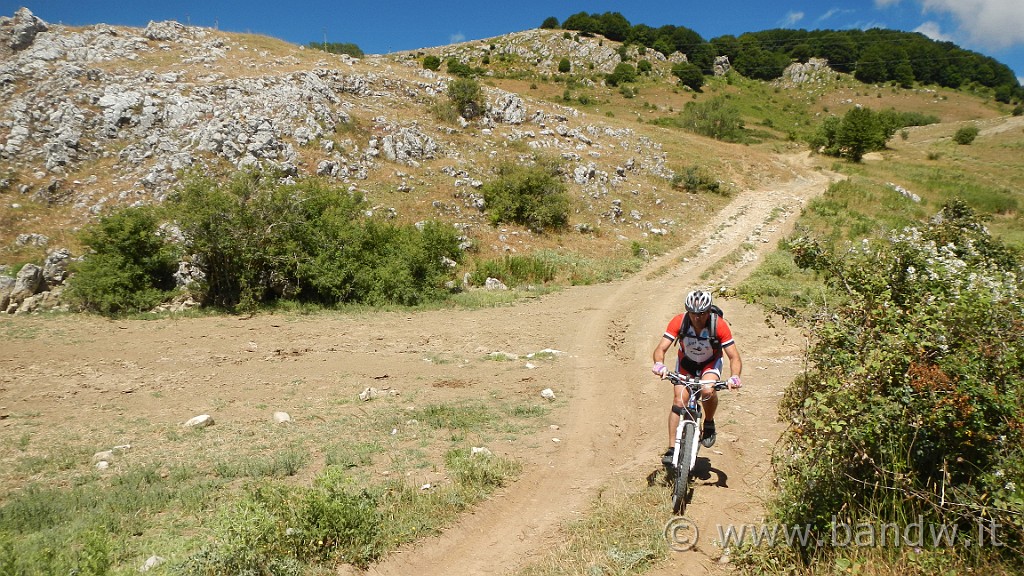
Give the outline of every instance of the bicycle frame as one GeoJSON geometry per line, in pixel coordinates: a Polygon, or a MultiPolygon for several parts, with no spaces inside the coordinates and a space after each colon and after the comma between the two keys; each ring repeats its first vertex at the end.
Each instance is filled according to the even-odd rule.
{"type": "Polygon", "coordinates": [[[670,371],[664,376],[675,386],[686,386],[689,392],[689,397],[685,406],[680,409],[672,408],[680,417],[676,429],[672,465],[668,472],[674,475],[673,504],[673,513],[682,514],[687,504],[689,488],[689,476],[696,462],[697,453],[699,449],[702,432],[703,403],[702,390],[708,384],[715,390],[728,389],[727,382],[715,380],[703,380],[670,371]]]}

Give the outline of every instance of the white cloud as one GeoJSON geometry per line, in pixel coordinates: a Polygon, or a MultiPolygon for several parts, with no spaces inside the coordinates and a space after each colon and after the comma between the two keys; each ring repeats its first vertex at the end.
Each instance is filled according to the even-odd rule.
{"type": "Polygon", "coordinates": [[[838,15],[846,13],[851,13],[853,10],[849,10],[837,8],[832,8],[825,13],[817,19],[817,22],[822,22],[830,19],[838,15]]]}
{"type": "Polygon", "coordinates": [[[933,40],[940,41],[950,41],[954,40],[950,36],[943,33],[939,24],[932,21],[928,21],[917,27],[914,31],[922,34],[933,40]]]}
{"type": "Polygon", "coordinates": [[[783,26],[791,26],[802,20],[805,16],[804,12],[798,12],[790,11],[785,17],[783,21],[783,26]]]}
{"type": "Polygon", "coordinates": [[[464,42],[466,37],[463,33],[459,32],[450,35],[449,40],[449,44],[454,44],[464,42]]]}
{"type": "Polygon", "coordinates": [[[961,32],[978,44],[996,49],[1004,49],[1017,44],[1024,44],[1024,4],[1019,0],[920,0],[924,12],[950,13],[956,21],[961,32]]]}
{"type": "Polygon", "coordinates": [[[875,0],[876,7],[881,8],[885,8],[892,5],[898,4],[901,0],[875,0]]]}

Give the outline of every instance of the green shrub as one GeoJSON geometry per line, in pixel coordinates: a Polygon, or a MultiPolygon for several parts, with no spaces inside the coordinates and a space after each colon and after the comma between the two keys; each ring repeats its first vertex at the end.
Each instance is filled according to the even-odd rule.
{"type": "Polygon", "coordinates": [[[499,166],[497,178],[485,184],[482,190],[488,215],[493,223],[508,222],[519,224],[539,232],[564,228],[568,224],[569,208],[569,198],[565,190],[565,186],[558,177],[558,167],[556,163],[541,160],[533,165],[525,165],[506,163],[499,166]]]}
{"type": "Polygon", "coordinates": [[[637,65],[637,69],[638,73],[643,74],[649,74],[653,68],[652,63],[648,60],[644,59],[639,61],[637,65]]]}
{"type": "MultiPolygon", "coordinates": [[[[939,122],[938,117],[917,112],[898,112],[892,109],[875,112],[868,108],[857,107],[849,110],[842,118],[831,116],[824,119],[814,134],[807,139],[811,148],[832,156],[846,157],[856,162],[860,161],[865,153],[884,149],[888,140],[900,129],[910,126],[922,126],[939,122]]],[[[905,131],[901,135],[905,140],[908,135],[905,131]]]]}
{"type": "Polygon", "coordinates": [[[449,83],[447,93],[449,99],[454,105],[459,114],[466,119],[470,119],[474,118],[482,113],[484,109],[482,89],[476,81],[470,78],[457,78],[453,82],[449,83]]]}
{"type": "Polygon", "coordinates": [[[571,64],[568,58],[562,58],[558,64],[558,71],[561,73],[569,73],[571,70],[571,64]]]}
{"type": "Polygon", "coordinates": [[[1015,116],[1021,116],[1024,112],[1024,104],[1017,104],[1012,110],[1012,115],[1015,116]]]}
{"type": "Polygon", "coordinates": [[[622,83],[635,81],[637,73],[635,68],[631,65],[624,62],[620,62],[611,73],[606,76],[605,81],[608,86],[615,87],[622,83]]]}
{"type": "Polygon", "coordinates": [[[422,65],[424,69],[428,69],[434,71],[438,70],[440,67],[441,61],[439,57],[435,55],[428,55],[424,57],[422,65]]]}
{"type": "Polygon", "coordinates": [[[282,186],[267,174],[237,174],[226,187],[200,177],[190,178],[168,204],[179,221],[190,251],[207,277],[204,301],[213,305],[250,310],[265,302],[286,299],[332,306],[348,303],[413,305],[445,297],[444,284],[450,274],[448,263],[461,260],[455,228],[429,222],[420,227],[398,225],[363,216],[363,198],[343,190],[327,187],[314,180],[282,186]]]}
{"type": "MultiPolygon", "coordinates": [[[[991,237],[981,221],[962,201],[948,203],[930,223],[862,242],[858,247],[829,249],[806,237],[791,242],[796,264],[823,274],[831,290],[827,307],[817,312],[808,354],[809,370],[786,390],[781,415],[791,424],[776,458],[780,489],[772,508],[780,524],[808,526],[824,540],[837,521],[853,525],[863,522],[907,524],[921,518],[928,523],[958,528],[957,546],[969,546],[981,526],[996,521],[1004,547],[985,550],[1019,567],[1021,557],[1014,552],[1024,545],[1024,501],[1018,487],[1024,484],[1024,341],[1018,336],[1024,323],[1024,301],[1018,280],[1024,272],[1020,255],[991,237]]],[[[806,550],[812,556],[826,551],[806,550]]]]}
{"type": "Polygon", "coordinates": [[[700,102],[688,102],[673,122],[683,128],[704,136],[730,142],[741,142],[745,139],[744,124],[739,109],[724,96],[717,96],[706,101],[700,102]]]}
{"type": "Polygon", "coordinates": [[[853,107],[845,114],[837,129],[835,143],[841,154],[858,163],[866,152],[884,149],[887,138],[884,129],[877,117],[871,109],[862,107],[853,107]]]}
{"type": "Polygon", "coordinates": [[[447,69],[449,73],[462,78],[470,78],[476,75],[478,72],[467,64],[461,62],[454,58],[449,58],[447,61],[447,69]]]}
{"type": "Polygon", "coordinates": [[[699,166],[695,165],[686,168],[683,172],[678,172],[673,175],[671,182],[673,187],[682,189],[692,193],[701,191],[705,191],[717,194],[728,195],[726,190],[722,187],[721,182],[705,169],[699,166]]]}
{"type": "Polygon", "coordinates": [[[306,45],[311,48],[328,52],[334,54],[343,54],[351,56],[355,58],[363,58],[365,55],[363,51],[357,44],[351,43],[338,43],[316,42],[310,42],[306,45]]]}
{"type": "Polygon", "coordinates": [[[695,91],[700,91],[704,83],[704,75],[699,67],[691,63],[685,62],[674,64],[671,70],[672,75],[679,79],[680,84],[688,87],[695,91]]]}
{"type": "Polygon", "coordinates": [[[123,209],[103,217],[96,223],[84,228],[80,240],[92,250],[81,263],[73,267],[73,274],[69,280],[68,295],[72,302],[87,310],[109,315],[148,310],[169,297],[175,286],[174,274],[178,264],[178,249],[165,238],[160,229],[158,212],[154,208],[141,207],[123,209]]]}
{"type": "Polygon", "coordinates": [[[973,142],[980,132],[979,127],[972,125],[968,125],[959,128],[954,134],[953,139],[957,144],[964,145],[968,145],[973,142]]]}

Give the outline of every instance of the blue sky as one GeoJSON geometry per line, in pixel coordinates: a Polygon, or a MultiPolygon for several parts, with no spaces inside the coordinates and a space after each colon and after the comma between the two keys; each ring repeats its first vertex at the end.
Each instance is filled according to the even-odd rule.
{"type": "Polygon", "coordinates": [[[150,21],[171,20],[230,31],[264,34],[299,44],[318,41],[355,43],[368,54],[436,46],[455,42],[481,39],[536,27],[550,15],[562,20],[575,13],[621,12],[632,24],[687,26],[706,38],[774,28],[844,29],[876,27],[919,32],[991,56],[1012,68],[1019,79],[1024,77],[1024,0],[722,0],[700,3],[677,0],[585,1],[519,0],[505,4],[475,0],[399,0],[395,1],[325,0],[294,0],[287,2],[264,0],[132,0],[110,1],[88,0],[0,0],[0,16],[11,16],[22,5],[47,22],[77,25],[102,23],[143,27],[150,21]]]}

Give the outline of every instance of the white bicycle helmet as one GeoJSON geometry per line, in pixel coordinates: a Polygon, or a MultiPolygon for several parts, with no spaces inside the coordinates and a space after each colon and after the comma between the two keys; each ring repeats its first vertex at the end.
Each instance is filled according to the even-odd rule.
{"type": "Polygon", "coordinates": [[[688,293],[685,300],[685,307],[687,311],[699,314],[708,310],[712,304],[712,297],[710,293],[702,290],[696,290],[688,293]]]}

